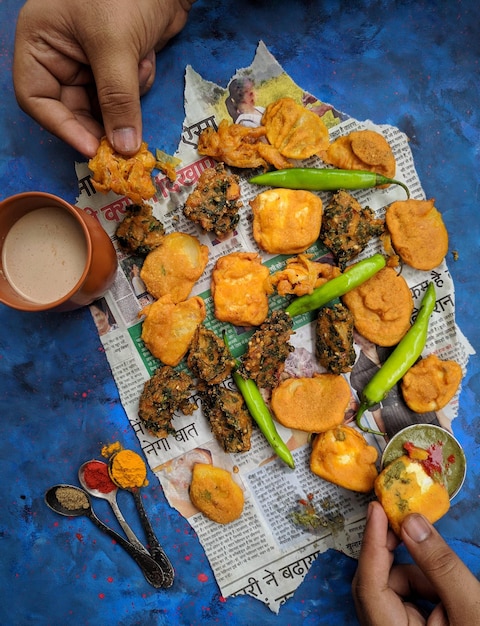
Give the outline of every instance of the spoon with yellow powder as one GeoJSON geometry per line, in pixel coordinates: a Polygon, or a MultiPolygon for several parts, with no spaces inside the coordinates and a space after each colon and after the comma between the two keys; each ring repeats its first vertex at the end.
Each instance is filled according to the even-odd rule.
{"type": "Polygon", "coordinates": [[[131,450],[122,449],[114,454],[110,459],[109,464],[109,474],[112,481],[119,487],[132,493],[149,546],[150,553],[154,559],[161,567],[164,575],[163,587],[167,588],[173,585],[175,572],[173,567],[162,547],[154,531],[143,505],[140,493],[140,488],[148,484],[147,477],[147,468],[142,458],[138,454],[131,450]]]}

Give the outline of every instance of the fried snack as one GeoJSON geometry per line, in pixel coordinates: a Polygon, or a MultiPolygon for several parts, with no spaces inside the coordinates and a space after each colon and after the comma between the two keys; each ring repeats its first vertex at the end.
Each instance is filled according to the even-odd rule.
{"type": "Polygon", "coordinates": [[[238,391],[234,391],[217,385],[207,387],[200,392],[203,411],[209,422],[213,433],[225,452],[230,453],[237,453],[249,451],[251,446],[252,419],[242,396],[238,391]]]}
{"type": "Polygon", "coordinates": [[[245,168],[267,168],[269,163],[278,169],[282,169],[292,167],[291,162],[286,159],[272,146],[268,147],[263,142],[266,132],[263,126],[252,128],[230,123],[226,120],[221,120],[217,131],[210,126],[199,135],[198,150],[199,154],[209,156],[232,167],[245,168]]]}
{"type": "Polygon", "coordinates": [[[431,354],[417,363],[406,373],[401,382],[401,389],[404,400],[410,409],[418,413],[424,413],[441,409],[447,405],[456,393],[463,377],[462,368],[456,361],[439,359],[437,355],[431,354]]]}
{"type": "Polygon", "coordinates": [[[286,97],[278,100],[267,106],[261,122],[265,126],[267,139],[284,157],[295,159],[305,159],[326,150],[329,144],[329,132],[321,118],[301,105],[296,103],[292,98],[286,97]]]}
{"type": "Polygon", "coordinates": [[[208,385],[216,385],[225,380],[230,374],[235,364],[234,360],[222,339],[217,336],[214,332],[207,328],[202,324],[197,328],[188,352],[187,364],[194,375],[200,380],[208,385]]]}
{"type": "Polygon", "coordinates": [[[191,415],[197,407],[195,403],[191,401],[190,397],[194,390],[192,378],[186,372],[178,372],[170,366],[165,366],[157,369],[151,378],[145,382],[139,401],[139,408],[138,415],[147,431],[156,437],[163,438],[175,433],[171,423],[174,413],[180,411],[186,415],[191,415]]]}
{"type": "Polygon", "coordinates": [[[362,434],[350,427],[341,425],[317,435],[313,441],[310,459],[310,468],[313,473],[330,482],[346,489],[357,492],[367,493],[373,490],[378,473],[375,463],[378,456],[377,450],[373,446],[368,445],[362,434]]]}
{"type": "Polygon", "coordinates": [[[363,284],[342,296],[342,300],[353,315],[355,328],[364,337],[377,345],[386,347],[396,345],[410,328],[410,322],[414,304],[411,292],[404,278],[391,267],[385,267],[363,284]]]}
{"type": "Polygon", "coordinates": [[[352,132],[345,136],[340,137],[331,143],[322,158],[325,162],[339,168],[372,171],[390,178],[395,177],[396,165],[395,158],[388,143],[380,133],[370,130],[361,130],[352,132]]]}
{"type": "Polygon", "coordinates": [[[146,255],[157,247],[162,243],[165,233],[163,224],[152,214],[152,207],[147,204],[140,205],[132,204],[127,207],[127,214],[117,228],[116,233],[117,239],[121,247],[128,253],[142,256],[146,255]]]}
{"type": "Polygon", "coordinates": [[[243,252],[234,252],[218,259],[212,273],[211,291],[214,303],[214,314],[218,320],[231,323],[238,326],[257,326],[264,322],[268,314],[268,295],[272,290],[269,278],[269,271],[267,267],[262,265],[261,258],[257,253],[243,252]]]}
{"type": "Polygon", "coordinates": [[[310,260],[313,255],[309,254],[299,254],[298,256],[292,257],[287,260],[285,268],[275,273],[271,276],[271,284],[277,291],[279,295],[284,296],[290,294],[298,296],[304,295],[312,293],[315,289],[341,273],[340,269],[327,263],[321,263],[310,260]]]}
{"type": "Polygon", "coordinates": [[[166,365],[176,366],[187,352],[198,327],[204,320],[206,316],[206,307],[202,298],[194,297],[176,304],[170,296],[167,295],[147,306],[140,312],[146,316],[143,324],[141,337],[147,347],[152,354],[166,365]]]}
{"type": "Polygon", "coordinates": [[[323,214],[320,238],[325,245],[333,252],[341,269],[345,269],[346,265],[366,247],[371,238],[381,235],[384,231],[384,220],[375,219],[372,210],[368,207],[363,208],[354,197],[345,191],[340,191],[333,195],[323,214]]]}
{"type": "Polygon", "coordinates": [[[354,321],[353,316],[350,312],[343,304],[339,303],[331,307],[323,307],[318,313],[315,330],[315,339],[316,355],[320,364],[331,373],[336,374],[347,372],[351,370],[356,358],[355,351],[353,345],[353,337],[354,321]]]}
{"type": "Polygon", "coordinates": [[[385,217],[386,223],[394,249],[403,262],[418,270],[431,270],[438,266],[444,258],[448,251],[448,234],[441,215],[434,205],[434,199],[426,200],[411,200],[394,202],[387,208],[385,217]]]}
{"type": "Polygon", "coordinates": [[[261,249],[272,254],[294,254],[305,251],[309,247],[318,239],[322,222],[322,202],[320,198],[310,191],[283,189],[271,189],[259,194],[250,203],[253,213],[253,237],[261,249]]]}
{"type": "Polygon", "coordinates": [[[174,302],[178,303],[186,299],[189,295],[195,282],[200,278],[208,262],[208,247],[200,243],[196,237],[185,233],[174,232],[165,236],[160,245],[147,255],[141,270],[140,275],[148,292],[156,298],[160,298],[169,294],[174,302]]]}
{"type": "Polygon", "coordinates": [[[107,138],[103,136],[95,156],[89,160],[88,165],[93,174],[92,183],[96,190],[103,193],[112,191],[119,195],[128,196],[136,205],[155,196],[156,190],[152,180],[152,172],[156,164],[156,160],[153,154],[149,151],[146,143],[142,142],[139,150],[134,156],[126,157],[114,151],[107,138]]]}
{"type": "Polygon", "coordinates": [[[249,341],[247,350],[237,371],[246,379],[253,379],[260,388],[272,388],[277,385],[284,368],[285,361],[294,348],[289,342],[290,337],[293,333],[293,318],[283,311],[274,311],[254,333],[249,341]]]}
{"type": "Polygon", "coordinates": [[[239,210],[242,205],[240,199],[240,189],[237,176],[226,172],[223,163],[219,163],[215,168],[206,168],[199,177],[195,190],[187,198],[183,210],[184,215],[193,222],[198,223],[206,232],[213,232],[220,238],[233,231],[239,220],[239,210]]]}
{"type": "Polygon", "coordinates": [[[203,463],[196,463],[193,467],[191,484],[189,490],[190,499],[195,507],[208,518],[215,522],[222,524],[227,524],[239,518],[242,514],[244,503],[244,497],[242,489],[234,480],[231,474],[227,470],[203,463]]]}
{"type": "Polygon", "coordinates": [[[349,385],[342,375],[327,374],[316,374],[311,378],[292,378],[284,380],[272,391],[271,406],[277,420],[286,427],[313,433],[323,432],[341,424],[350,401],[351,394],[349,385]]]}
{"type": "Polygon", "coordinates": [[[406,455],[398,458],[388,465],[379,475],[375,481],[374,487],[376,495],[383,507],[393,530],[400,537],[401,525],[406,516],[412,513],[421,513],[433,524],[449,510],[450,502],[448,492],[443,483],[434,481],[428,474],[420,462],[411,459],[406,455]]]}

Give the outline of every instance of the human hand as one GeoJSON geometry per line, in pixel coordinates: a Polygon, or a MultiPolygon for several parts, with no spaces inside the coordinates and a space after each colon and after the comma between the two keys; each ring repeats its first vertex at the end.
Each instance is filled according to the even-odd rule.
{"type": "Polygon", "coordinates": [[[28,0],[20,11],[16,32],[13,74],[15,92],[20,107],[46,129],[71,145],[87,157],[93,157],[98,147],[100,138],[105,134],[116,150],[126,155],[134,154],[139,149],[142,137],[140,98],[152,85],[155,75],[155,53],[183,28],[194,0],[75,0],[28,0]]]}
{"type": "Polygon", "coordinates": [[[371,502],[369,508],[362,547],[357,570],[353,580],[352,589],[358,618],[362,626],[384,626],[392,624],[396,626],[461,626],[480,624],[480,583],[424,517],[417,514],[408,515],[402,526],[402,540],[417,565],[393,565],[395,549],[399,541],[388,527],[388,521],[380,502],[371,502]],[[421,610],[414,602],[421,598],[437,604],[428,617],[421,610]]]}

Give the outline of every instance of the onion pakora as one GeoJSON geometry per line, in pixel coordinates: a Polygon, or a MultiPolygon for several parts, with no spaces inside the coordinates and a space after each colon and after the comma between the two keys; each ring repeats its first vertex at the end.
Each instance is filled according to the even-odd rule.
{"type": "Polygon", "coordinates": [[[329,280],[341,274],[341,272],[339,268],[328,263],[321,263],[310,260],[313,255],[309,254],[300,254],[287,260],[285,268],[274,273],[271,277],[271,283],[279,295],[283,296],[291,294],[298,296],[306,295],[311,293],[317,288],[329,280]]]}
{"type": "Polygon", "coordinates": [[[142,142],[139,151],[131,157],[127,157],[116,152],[105,137],[103,136],[96,154],[89,161],[88,165],[93,174],[92,183],[96,190],[103,193],[112,191],[119,195],[127,196],[136,204],[142,204],[143,201],[151,199],[157,193],[152,178],[152,172],[157,163],[153,154],[149,151],[146,143],[142,142]]]}
{"type": "Polygon", "coordinates": [[[325,369],[334,374],[349,372],[354,364],[356,357],[355,351],[353,345],[353,338],[354,320],[353,316],[350,312],[343,304],[339,303],[331,307],[324,307],[319,311],[316,322],[315,331],[315,339],[316,355],[319,362],[325,369]]]}
{"type": "Polygon", "coordinates": [[[203,322],[206,316],[206,307],[202,298],[194,297],[176,304],[169,295],[167,295],[148,305],[140,312],[146,316],[143,324],[141,337],[147,347],[152,354],[166,365],[176,366],[187,353],[198,326],[203,322]]]}
{"type": "Polygon", "coordinates": [[[202,324],[197,329],[189,349],[187,361],[188,366],[192,372],[199,380],[208,385],[214,385],[223,382],[230,374],[235,365],[235,361],[231,355],[224,341],[220,338],[211,330],[207,328],[202,324]]]}
{"type": "Polygon", "coordinates": [[[448,252],[448,234],[441,215],[434,205],[434,199],[426,200],[417,200],[412,199],[405,201],[398,201],[393,203],[387,208],[385,217],[386,223],[393,247],[403,262],[418,270],[432,270],[440,264],[448,252]]]}
{"type": "Polygon", "coordinates": [[[268,268],[262,264],[262,259],[257,253],[243,252],[234,252],[218,258],[212,273],[211,291],[214,304],[214,315],[218,320],[231,323],[238,326],[257,326],[264,322],[268,314],[268,295],[272,290],[268,268]]]}
{"type": "Polygon", "coordinates": [[[312,433],[323,432],[341,424],[344,419],[345,412],[350,402],[351,396],[349,384],[342,375],[327,374],[316,374],[311,378],[290,378],[283,381],[272,391],[271,400],[272,409],[277,420],[286,427],[312,433]]]}
{"type": "Polygon", "coordinates": [[[253,236],[260,248],[271,254],[293,254],[305,252],[319,237],[322,221],[322,202],[320,198],[310,191],[283,189],[270,189],[259,194],[250,203],[253,213],[253,236]]]}
{"type": "Polygon", "coordinates": [[[212,432],[226,453],[237,453],[249,451],[251,446],[252,420],[242,395],[238,392],[217,385],[207,387],[200,392],[203,411],[210,424],[212,432]]]}
{"type": "Polygon", "coordinates": [[[191,483],[189,489],[190,500],[196,508],[207,517],[213,521],[222,524],[226,524],[232,522],[241,516],[244,505],[244,497],[242,489],[234,480],[230,472],[222,468],[216,467],[209,464],[197,463],[193,466],[191,483]]]}
{"type": "Polygon", "coordinates": [[[372,171],[390,178],[395,177],[396,167],[396,161],[390,146],[384,137],[380,133],[370,130],[351,131],[347,136],[341,136],[331,143],[322,158],[325,162],[341,169],[360,170],[372,171]]]}
{"type": "Polygon", "coordinates": [[[220,238],[233,231],[239,220],[239,210],[242,205],[240,199],[240,189],[237,176],[229,173],[225,170],[223,163],[219,163],[215,168],[208,168],[203,171],[198,180],[195,190],[188,196],[183,209],[184,215],[193,222],[198,223],[206,232],[213,232],[220,238]]]}
{"type": "Polygon", "coordinates": [[[151,378],[146,381],[139,400],[139,408],[138,415],[146,429],[156,437],[163,438],[175,433],[171,423],[174,413],[180,411],[186,415],[191,415],[197,407],[190,399],[193,389],[193,380],[186,372],[178,372],[170,366],[165,366],[157,369],[151,378]]]}
{"type": "Polygon", "coordinates": [[[361,335],[373,343],[385,347],[394,346],[400,341],[410,327],[414,304],[411,292],[404,278],[396,273],[395,268],[385,267],[361,285],[342,296],[342,300],[353,315],[355,328],[361,335]]]}
{"type": "Polygon", "coordinates": [[[363,436],[351,427],[341,425],[319,434],[314,439],[310,456],[310,468],[313,473],[332,483],[349,490],[362,493],[367,493],[373,490],[378,473],[375,463],[378,456],[377,449],[368,444],[363,436]]]}
{"type": "Polygon", "coordinates": [[[152,213],[152,207],[146,204],[140,205],[131,204],[127,208],[127,214],[117,228],[116,233],[117,239],[121,247],[128,253],[142,256],[146,255],[157,247],[162,243],[165,233],[164,226],[152,213]]]}
{"type": "Polygon", "coordinates": [[[148,254],[141,269],[140,274],[148,292],[156,298],[160,298],[169,294],[174,302],[181,302],[188,297],[195,283],[201,276],[208,262],[208,247],[200,243],[196,237],[185,233],[174,232],[164,236],[161,244],[148,254]]]}
{"type": "Polygon", "coordinates": [[[292,98],[284,97],[268,105],[262,118],[262,123],[265,127],[267,139],[284,157],[295,159],[306,159],[327,149],[329,145],[329,132],[321,118],[316,114],[296,102],[292,98]]]}
{"type": "Polygon", "coordinates": [[[456,393],[463,377],[462,368],[455,360],[441,360],[436,354],[431,354],[414,365],[410,369],[403,377],[401,383],[401,389],[403,397],[408,407],[415,412],[422,413],[439,410],[447,405],[456,393]]]}

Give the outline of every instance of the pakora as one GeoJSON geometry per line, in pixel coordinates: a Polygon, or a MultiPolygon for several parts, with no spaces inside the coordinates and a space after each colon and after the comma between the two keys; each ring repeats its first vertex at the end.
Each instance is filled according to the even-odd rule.
{"type": "Polygon", "coordinates": [[[242,489],[234,480],[230,472],[224,469],[209,464],[197,463],[193,466],[191,483],[189,489],[190,498],[194,506],[207,517],[216,523],[227,524],[232,522],[240,517],[243,511],[244,503],[244,495],[242,489]]]}
{"type": "Polygon", "coordinates": [[[145,307],[141,312],[145,317],[142,329],[141,337],[150,352],[166,365],[176,366],[187,353],[198,326],[203,322],[206,316],[206,307],[202,298],[196,297],[177,303],[172,300],[171,296],[167,295],[145,307]]]}
{"type": "Polygon", "coordinates": [[[354,318],[348,309],[343,304],[339,303],[329,307],[324,307],[319,311],[316,322],[315,331],[315,339],[316,355],[319,362],[325,369],[334,374],[339,374],[351,371],[356,358],[353,342],[354,318]]]}
{"type": "Polygon", "coordinates": [[[122,221],[118,226],[116,230],[117,239],[121,247],[128,253],[142,256],[146,255],[157,247],[162,243],[165,233],[164,226],[152,213],[152,207],[147,204],[140,205],[132,204],[127,207],[127,213],[122,221]]]}
{"type": "Polygon", "coordinates": [[[208,247],[200,243],[196,237],[185,233],[174,232],[164,236],[159,246],[148,254],[141,269],[140,274],[148,292],[156,298],[160,298],[169,294],[174,302],[181,302],[188,297],[194,285],[202,274],[208,262],[208,247]]]}
{"type": "Polygon", "coordinates": [[[322,202],[320,198],[310,191],[283,189],[270,189],[257,195],[250,203],[253,213],[253,237],[261,249],[271,254],[294,254],[303,252],[308,248],[318,239],[322,222],[322,202]]]}
{"type": "Polygon", "coordinates": [[[274,273],[271,277],[271,284],[276,289],[278,294],[282,296],[292,294],[296,296],[300,296],[312,293],[314,290],[329,280],[341,274],[340,269],[336,266],[326,263],[315,262],[311,260],[313,255],[309,254],[300,254],[296,256],[287,259],[285,268],[274,273]]]}
{"type": "Polygon", "coordinates": [[[362,435],[351,427],[341,425],[317,435],[313,442],[310,457],[310,468],[313,473],[332,483],[349,490],[362,493],[367,493],[373,490],[378,473],[375,463],[378,456],[377,449],[368,444],[362,435]]]}
{"type": "Polygon", "coordinates": [[[142,204],[142,202],[151,199],[157,192],[152,179],[152,172],[156,164],[156,160],[153,154],[149,151],[146,143],[142,142],[139,151],[131,157],[127,157],[116,152],[106,138],[103,136],[96,154],[88,163],[89,168],[93,173],[92,183],[96,190],[103,193],[112,191],[119,195],[127,196],[136,204],[142,204]]]}
{"type": "Polygon", "coordinates": [[[414,304],[411,292],[404,278],[396,272],[395,268],[385,267],[363,284],[342,296],[342,300],[353,315],[355,327],[359,334],[377,345],[386,347],[396,345],[402,338],[411,326],[411,320],[414,304]]]}
{"type": "Polygon", "coordinates": [[[242,396],[239,392],[217,385],[205,387],[200,393],[203,411],[210,424],[212,432],[224,451],[228,453],[237,453],[249,451],[251,446],[252,419],[242,396]]]}
{"type": "Polygon", "coordinates": [[[440,410],[448,404],[459,388],[463,376],[462,367],[454,360],[441,360],[436,354],[430,354],[411,367],[402,379],[401,384],[402,395],[408,407],[415,412],[422,413],[440,410]]]}
{"type": "Polygon", "coordinates": [[[231,355],[223,340],[219,337],[211,330],[207,328],[202,324],[197,329],[194,336],[188,351],[187,365],[195,376],[201,381],[209,385],[215,385],[224,381],[230,374],[236,362],[231,355]]]}
{"type": "Polygon", "coordinates": [[[411,200],[394,202],[387,208],[385,217],[386,223],[393,247],[403,262],[418,270],[432,270],[440,264],[448,252],[448,233],[440,213],[434,205],[434,199],[426,200],[411,200]]]}
{"type": "Polygon", "coordinates": [[[219,258],[216,263],[212,273],[211,291],[214,304],[214,315],[218,320],[231,323],[238,326],[257,326],[264,322],[268,314],[268,295],[272,290],[268,268],[263,264],[259,254],[251,252],[234,252],[219,258]]]}
{"type": "Polygon", "coordinates": [[[223,237],[234,230],[239,220],[239,210],[242,205],[240,198],[240,189],[237,176],[226,171],[223,163],[219,163],[215,168],[208,168],[203,171],[198,180],[195,190],[188,196],[183,209],[183,213],[187,218],[201,226],[204,231],[213,232],[219,237],[223,237]]]}

